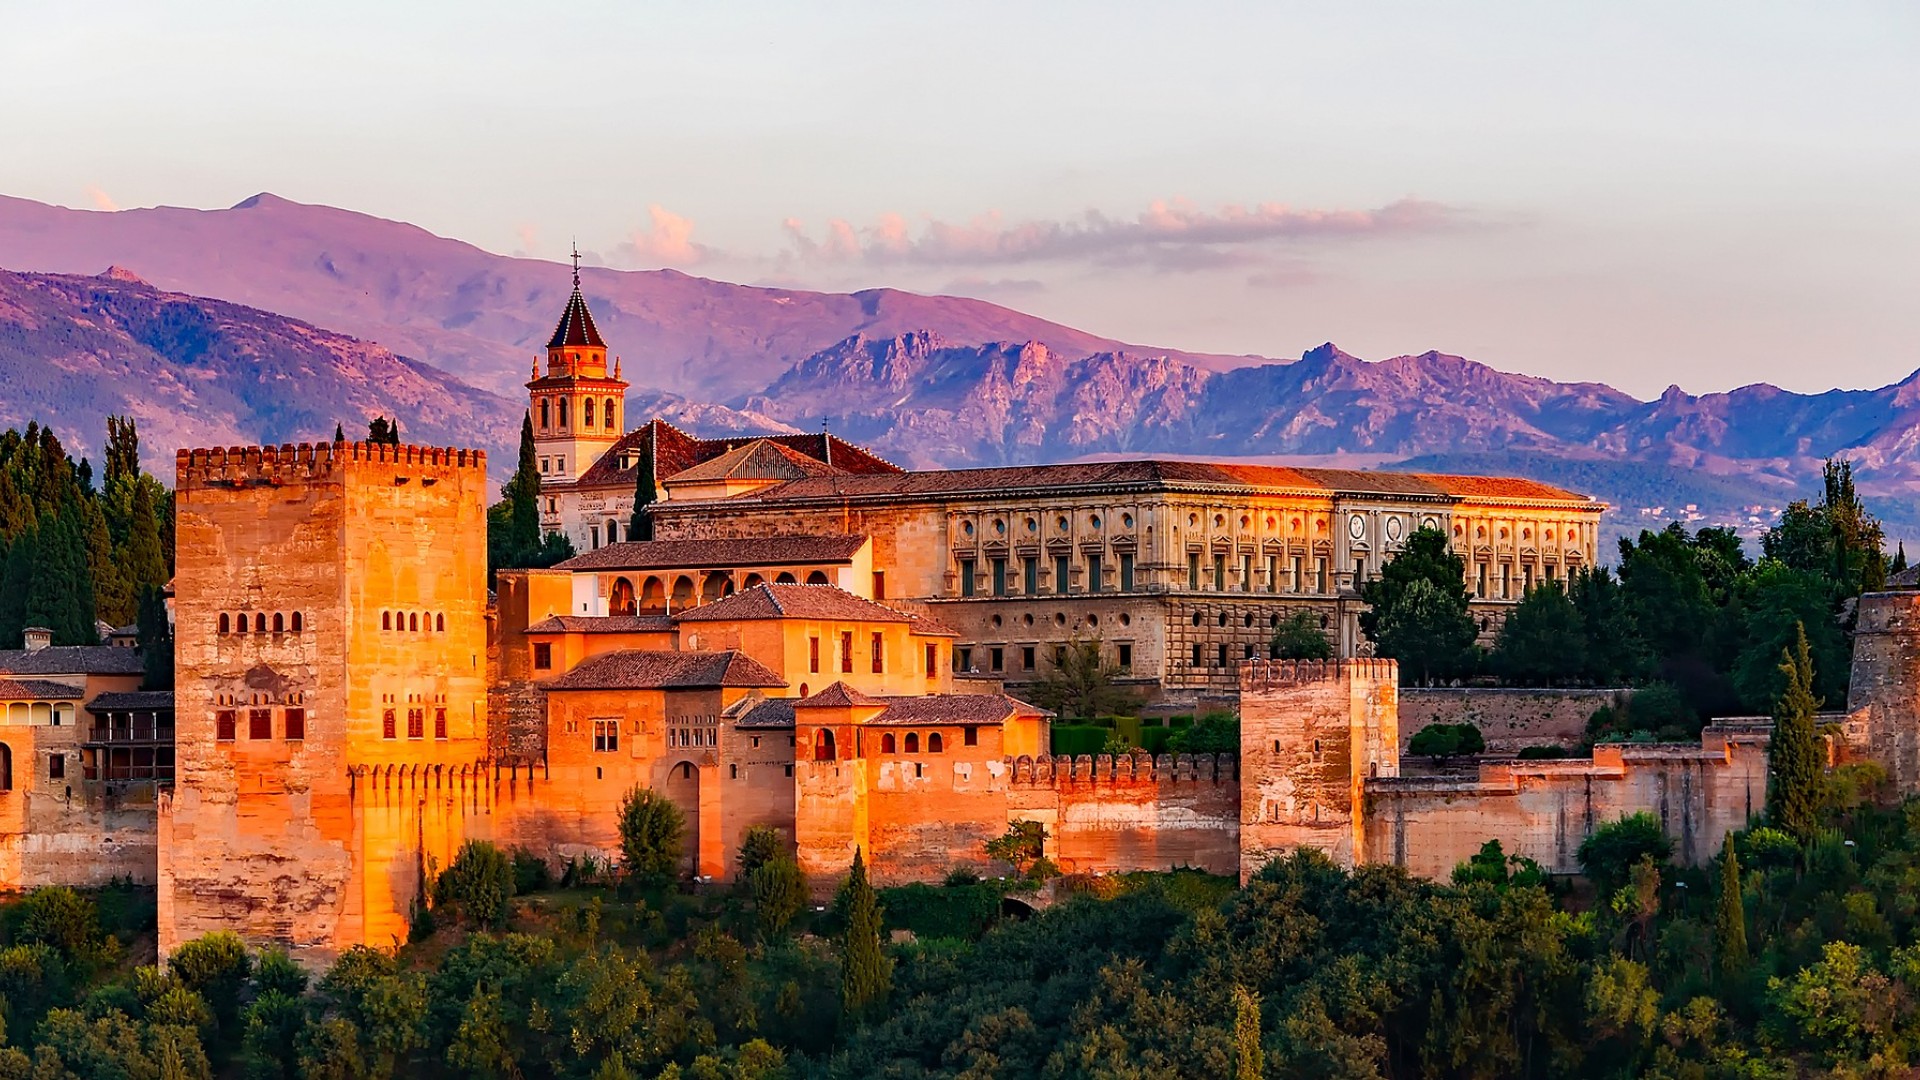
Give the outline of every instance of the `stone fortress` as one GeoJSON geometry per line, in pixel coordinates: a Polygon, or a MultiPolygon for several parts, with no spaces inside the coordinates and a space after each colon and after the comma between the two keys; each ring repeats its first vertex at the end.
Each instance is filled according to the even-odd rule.
{"type": "MultiPolygon", "coordinates": [[[[1710,725],[1698,746],[1600,746],[1590,759],[1485,762],[1470,774],[1403,776],[1398,670],[1354,640],[1352,585],[1428,521],[1456,536],[1483,618],[1494,621],[1527,582],[1562,575],[1592,558],[1597,504],[1522,481],[1147,462],[908,474],[827,435],[701,442],[658,422],[616,436],[621,387],[576,290],[533,391],[555,522],[590,529],[580,555],[551,569],[502,572],[490,595],[485,566],[485,459],[475,451],[348,443],[182,451],[177,460],[176,687],[172,695],[139,694],[137,652],[109,647],[0,652],[0,885],[95,884],[117,875],[158,884],[162,948],[224,928],[319,960],[353,944],[396,944],[428,876],[470,838],[523,847],[548,859],[617,856],[616,807],[635,784],[663,793],[685,813],[687,873],[724,882],[746,829],[768,824],[786,836],[817,889],[829,889],[860,849],[882,883],[939,879],[957,865],[990,870],[984,844],[1021,820],[1045,825],[1047,854],[1070,873],[1194,867],[1245,877],[1280,851],[1313,845],[1347,865],[1374,861],[1441,876],[1491,838],[1559,873],[1597,825],[1638,809],[1657,813],[1685,860],[1702,861],[1764,804],[1766,730],[1749,722],[1710,725]],[[1048,715],[1019,696],[1019,682],[1074,636],[1094,636],[1164,707],[1227,698],[1242,717],[1238,756],[1051,757],[1048,715]],[[662,477],[651,542],[584,515],[649,460],[662,477]],[[1294,609],[1320,613],[1340,658],[1322,663],[1269,660],[1265,620],[1294,609]],[[594,440],[551,434],[593,417],[594,440]],[[597,494],[584,484],[596,471],[619,473],[597,494]]],[[[1885,760],[1902,792],[1920,789],[1920,594],[1876,594],[1861,601],[1852,704],[1837,751],[1885,760]]]]}

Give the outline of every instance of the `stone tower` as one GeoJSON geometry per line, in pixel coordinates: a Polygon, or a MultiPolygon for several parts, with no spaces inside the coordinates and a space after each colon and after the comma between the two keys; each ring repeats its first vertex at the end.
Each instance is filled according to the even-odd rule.
{"type": "Polygon", "coordinates": [[[1885,592],[1862,595],[1858,602],[1848,710],[1852,715],[1848,727],[1859,732],[1866,745],[1852,748],[1885,765],[1893,784],[1903,794],[1920,793],[1920,592],[1885,592]]]}
{"type": "Polygon", "coordinates": [[[1316,847],[1349,869],[1367,859],[1363,786],[1369,779],[1399,776],[1397,664],[1394,660],[1361,658],[1335,661],[1249,661],[1241,667],[1241,877],[1243,882],[1271,859],[1298,847],[1316,847]]]}
{"type": "Polygon", "coordinates": [[[408,909],[429,861],[447,865],[460,840],[461,807],[480,796],[479,763],[486,757],[485,464],[480,451],[344,443],[181,451],[177,460],[176,698],[177,780],[160,813],[159,917],[161,953],[203,933],[233,929],[254,943],[276,942],[321,957],[352,944],[389,945],[406,937],[408,909]]]}
{"type": "Polygon", "coordinates": [[[576,252],[572,292],[548,345],[545,374],[536,371],[528,384],[538,466],[544,480],[575,481],[618,441],[624,432],[624,392],[628,384],[621,380],[617,358],[609,375],[606,346],[599,333],[581,291],[576,252]]]}

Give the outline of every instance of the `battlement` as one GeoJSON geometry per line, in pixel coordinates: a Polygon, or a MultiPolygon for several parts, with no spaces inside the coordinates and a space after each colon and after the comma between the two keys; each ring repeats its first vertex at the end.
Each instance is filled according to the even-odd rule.
{"type": "Polygon", "coordinates": [[[1396,660],[1379,658],[1354,658],[1328,661],[1251,659],[1242,662],[1239,673],[1240,687],[1243,692],[1350,679],[1370,679],[1395,684],[1398,680],[1398,666],[1396,660]]]}
{"type": "Polygon", "coordinates": [[[238,487],[323,481],[329,479],[336,469],[359,463],[418,469],[449,475],[457,471],[474,470],[484,476],[486,454],[481,450],[406,444],[342,442],[181,449],[176,452],[177,487],[238,487]]]}
{"type": "Polygon", "coordinates": [[[1007,761],[1014,786],[1056,787],[1065,785],[1094,784],[1238,783],[1237,758],[1228,754],[1163,754],[1156,757],[1145,753],[1122,755],[1042,755],[1035,757],[1023,755],[1007,761]]]}

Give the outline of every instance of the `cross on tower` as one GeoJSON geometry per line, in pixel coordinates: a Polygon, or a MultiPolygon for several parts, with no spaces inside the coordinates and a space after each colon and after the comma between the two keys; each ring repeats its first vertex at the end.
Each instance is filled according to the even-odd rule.
{"type": "Polygon", "coordinates": [[[577,240],[573,244],[572,256],[573,274],[573,286],[578,290],[580,283],[579,271],[580,263],[580,256],[577,246],[577,240]]]}

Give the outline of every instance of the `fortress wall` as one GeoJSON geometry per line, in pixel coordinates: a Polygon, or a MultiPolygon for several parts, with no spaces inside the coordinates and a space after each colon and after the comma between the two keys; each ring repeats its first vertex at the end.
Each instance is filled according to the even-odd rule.
{"type": "Polygon", "coordinates": [[[1585,736],[1587,723],[1595,710],[1632,697],[1629,689],[1576,689],[1432,688],[1403,687],[1399,691],[1401,752],[1406,753],[1407,744],[1415,733],[1431,723],[1472,723],[1483,733],[1490,753],[1511,754],[1525,747],[1548,745],[1577,746],[1585,736]]]}
{"type": "Polygon", "coordinates": [[[1068,872],[1114,872],[1194,867],[1218,874],[1234,873],[1240,859],[1239,771],[1232,756],[1142,755],[1014,758],[1004,812],[1004,821],[1030,820],[1042,823],[1048,830],[1047,855],[1068,872]]]}
{"type": "Polygon", "coordinates": [[[1920,791],[1920,592],[1864,594],[1858,601],[1848,709],[1861,718],[1849,735],[1854,750],[1884,764],[1897,791],[1906,796],[1920,791]]]}
{"type": "Polygon", "coordinates": [[[1382,779],[1368,785],[1363,826],[1365,861],[1400,865],[1416,875],[1442,879],[1489,840],[1499,839],[1506,854],[1526,856],[1553,873],[1579,873],[1578,846],[1599,826],[1636,812],[1653,812],[1674,842],[1676,862],[1700,866],[1718,852],[1726,832],[1741,828],[1764,807],[1766,778],[1765,736],[1729,735],[1709,729],[1700,746],[1601,746],[1593,758],[1482,766],[1477,776],[1382,779]]]}

